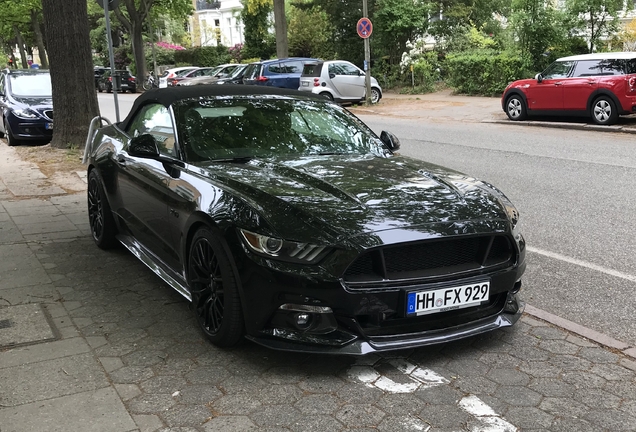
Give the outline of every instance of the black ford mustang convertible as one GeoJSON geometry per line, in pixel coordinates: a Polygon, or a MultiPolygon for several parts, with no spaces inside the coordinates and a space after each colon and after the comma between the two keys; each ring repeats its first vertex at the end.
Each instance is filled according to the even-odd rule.
{"type": "Polygon", "coordinates": [[[439,166],[397,155],[399,139],[385,131],[378,137],[364,123],[340,107],[324,99],[289,90],[252,86],[200,86],[148,91],[138,98],[125,121],[98,129],[87,148],[89,218],[96,245],[105,249],[121,243],[190,302],[203,333],[218,346],[231,346],[244,338],[275,349],[311,352],[355,354],[423,346],[462,338],[515,324],[524,309],[518,295],[525,266],[525,242],[518,230],[518,212],[501,191],[486,183],[439,166]]]}

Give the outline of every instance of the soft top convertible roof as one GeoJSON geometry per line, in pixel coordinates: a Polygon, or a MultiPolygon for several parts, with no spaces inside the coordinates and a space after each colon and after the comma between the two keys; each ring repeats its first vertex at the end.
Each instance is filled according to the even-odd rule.
{"type": "Polygon", "coordinates": [[[133,117],[139,110],[143,106],[147,104],[161,104],[167,107],[179,100],[190,99],[202,97],[248,96],[266,96],[270,95],[281,96],[289,96],[300,97],[304,99],[313,99],[323,101],[327,101],[324,97],[288,89],[262,86],[222,84],[224,85],[212,85],[186,86],[181,86],[169,88],[157,88],[145,92],[135,100],[130,112],[127,117],[117,125],[125,131],[133,117]]]}

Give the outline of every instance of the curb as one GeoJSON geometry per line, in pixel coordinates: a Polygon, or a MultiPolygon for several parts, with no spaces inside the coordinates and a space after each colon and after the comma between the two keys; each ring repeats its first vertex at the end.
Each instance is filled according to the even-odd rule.
{"type": "Polygon", "coordinates": [[[521,121],[499,120],[483,120],[482,123],[501,124],[516,126],[528,126],[552,128],[563,129],[588,130],[603,132],[614,132],[636,134],[636,128],[620,126],[606,126],[587,124],[576,123],[558,122],[536,121],[521,121]]]}
{"type": "Polygon", "coordinates": [[[596,331],[566,319],[526,304],[524,312],[528,315],[546,322],[555,326],[566,330],[577,335],[606,347],[619,352],[624,355],[632,359],[627,361],[622,365],[629,368],[636,371],[636,347],[633,347],[628,344],[596,331]]]}

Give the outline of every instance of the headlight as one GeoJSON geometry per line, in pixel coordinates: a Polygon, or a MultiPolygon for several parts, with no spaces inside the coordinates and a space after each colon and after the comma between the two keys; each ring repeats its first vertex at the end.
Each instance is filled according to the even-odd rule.
{"type": "Polygon", "coordinates": [[[38,117],[35,113],[28,109],[22,109],[20,110],[14,110],[13,112],[17,117],[27,119],[33,119],[38,117]]]}
{"type": "Polygon", "coordinates": [[[307,264],[317,262],[325,256],[329,251],[327,247],[304,243],[289,241],[254,233],[243,229],[238,229],[246,245],[251,251],[264,256],[281,260],[307,264]]]}

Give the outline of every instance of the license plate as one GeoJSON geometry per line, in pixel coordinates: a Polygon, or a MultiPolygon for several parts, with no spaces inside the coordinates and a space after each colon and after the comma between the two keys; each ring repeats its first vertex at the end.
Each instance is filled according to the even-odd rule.
{"type": "Polygon", "coordinates": [[[306,87],[309,86],[309,82],[302,82],[302,86],[306,87]]]}
{"type": "Polygon", "coordinates": [[[53,123],[46,123],[45,125],[45,129],[48,130],[53,130],[53,123]]]}
{"type": "Polygon", "coordinates": [[[479,305],[483,302],[488,301],[490,281],[483,281],[466,285],[442,288],[434,290],[421,291],[408,293],[407,298],[407,315],[421,315],[442,312],[479,305]]]}

